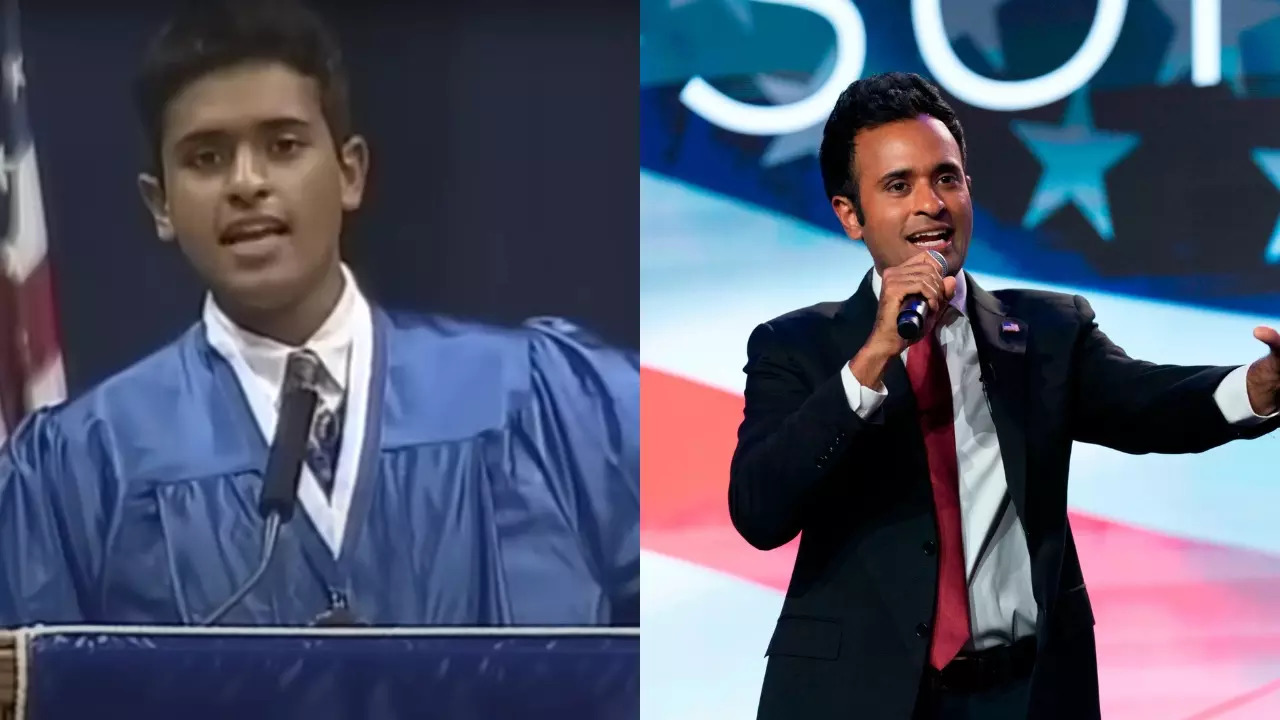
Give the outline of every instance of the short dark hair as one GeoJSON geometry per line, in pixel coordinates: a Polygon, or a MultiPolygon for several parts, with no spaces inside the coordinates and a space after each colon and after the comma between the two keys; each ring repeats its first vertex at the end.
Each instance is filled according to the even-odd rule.
{"type": "Polygon", "coordinates": [[[351,131],[349,85],[338,42],[320,17],[296,0],[189,0],[151,41],[135,83],[135,100],[145,135],[149,158],[159,173],[164,114],[168,103],[192,82],[214,71],[253,61],[279,62],[318,82],[322,112],[337,147],[348,138],[351,131]]]}
{"type": "Polygon", "coordinates": [[[966,148],[963,130],[955,113],[933,84],[915,73],[890,72],[856,80],[841,93],[825,125],[819,155],[819,159],[825,192],[829,199],[839,196],[847,197],[852,203],[859,222],[865,222],[856,175],[851,171],[854,164],[854,140],[859,131],[871,129],[897,121],[928,115],[942,122],[955,138],[960,150],[962,164],[966,159],[966,148]]]}

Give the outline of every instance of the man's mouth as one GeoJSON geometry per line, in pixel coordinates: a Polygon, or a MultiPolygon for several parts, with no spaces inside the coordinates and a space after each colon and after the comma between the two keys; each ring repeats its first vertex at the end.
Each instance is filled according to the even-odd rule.
{"type": "Polygon", "coordinates": [[[236,222],[231,225],[220,235],[219,241],[222,246],[232,246],[252,242],[274,236],[286,235],[289,231],[288,225],[282,221],[271,218],[263,218],[236,222]]]}
{"type": "Polygon", "coordinates": [[[954,230],[950,228],[941,228],[914,233],[908,236],[907,240],[916,246],[926,249],[940,249],[946,247],[950,244],[954,234],[954,230]]]}

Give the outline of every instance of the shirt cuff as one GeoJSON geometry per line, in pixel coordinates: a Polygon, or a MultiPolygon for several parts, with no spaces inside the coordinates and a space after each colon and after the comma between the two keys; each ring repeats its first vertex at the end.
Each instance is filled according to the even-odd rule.
{"type": "Polygon", "coordinates": [[[1214,394],[1214,399],[1227,422],[1234,425],[1254,425],[1275,417],[1280,413],[1273,413],[1267,416],[1260,416],[1255,413],[1248,397],[1247,382],[1248,366],[1239,366],[1223,379],[1214,394]]]}
{"type": "Polygon", "coordinates": [[[887,397],[887,388],[878,391],[863,387],[853,374],[847,362],[841,370],[841,380],[850,409],[862,419],[867,420],[880,406],[887,397]]]}

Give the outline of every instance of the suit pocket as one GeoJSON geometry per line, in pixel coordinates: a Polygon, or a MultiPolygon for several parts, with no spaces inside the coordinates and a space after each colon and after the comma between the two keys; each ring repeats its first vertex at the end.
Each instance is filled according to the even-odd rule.
{"type": "Polygon", "coordinates": [[[1059,635],[1067,635],[1077,631],[1093,627],[1095,620],[1085,585],[1082,584],[1060,594],[1054,609],[1053,624],[1059,635]]]}
{"type": "Polygon", "coordinates": [[[839,621],[799,616],[781,616],[777,624],[766,655],[771,656],[788,656],[830,660],[836,659],[839,654],[842,628],[839,621]]]}

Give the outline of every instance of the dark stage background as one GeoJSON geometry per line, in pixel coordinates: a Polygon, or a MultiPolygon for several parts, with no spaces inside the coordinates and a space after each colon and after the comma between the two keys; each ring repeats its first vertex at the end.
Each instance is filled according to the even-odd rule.
{"type": "MultiPolygon", "coordinates": [[[[372,144],[372,168],[366,204],[346,233],[346,257],[368,292],[385,306],[442,312],[511,324],[533,315],[559,314],[588,326],[613,344],[638,349],[638,101],[631,82],[638,73],[638,8],[621,0],[477,0],[396,3],[312,3],[335,25],[350,69],[356,126],[372,144]]],[[[198,316],[202,288],[175,248],[158,242],[135,188],[143,144],[130,97],[130,84],[147,40],[174,4],[155,0],[98,3],[39,0],[22,3],[22,27],[29,108],[41,172],[69,390],[73,395],[166,342],[198,316]]]]}

